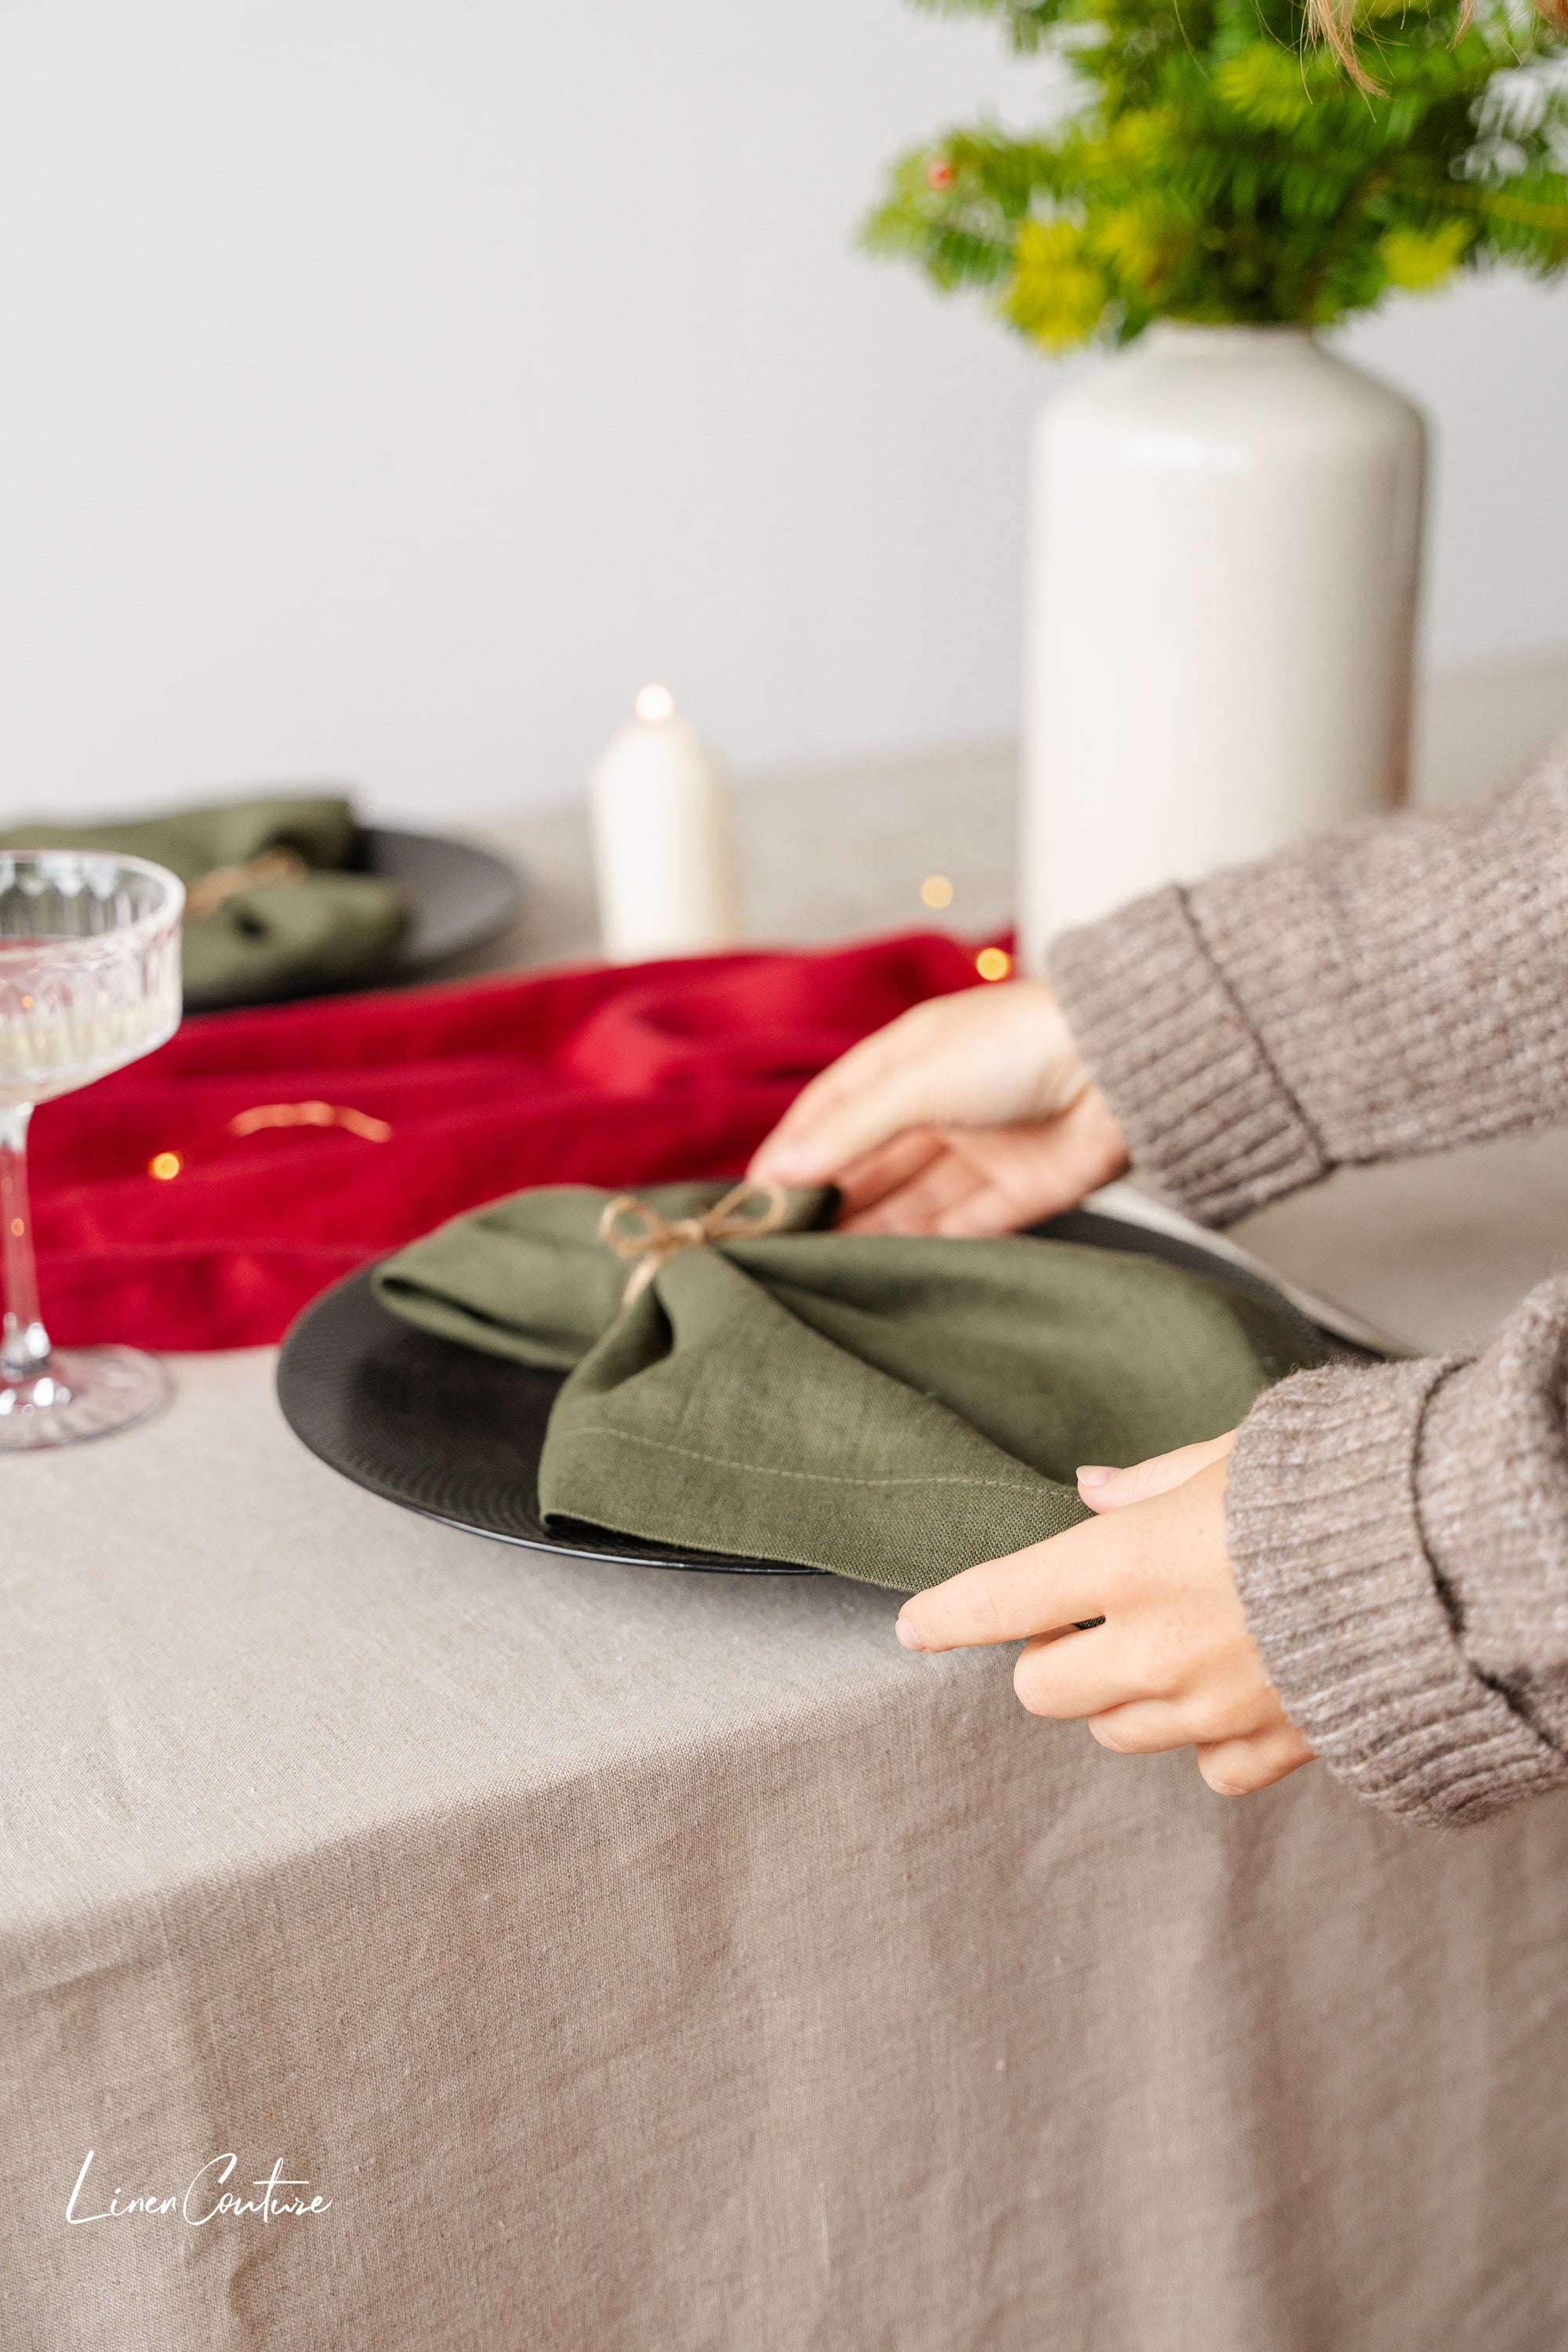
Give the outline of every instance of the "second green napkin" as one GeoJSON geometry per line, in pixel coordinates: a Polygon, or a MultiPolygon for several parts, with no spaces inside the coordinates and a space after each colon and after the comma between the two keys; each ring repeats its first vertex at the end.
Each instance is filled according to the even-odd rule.
{"type": "Polygon", "coordinates": [[[189,887],[216,870],[244,867],[271,850],[292,851],[310,871],[235,891],[210,915],[184,922],[182,944],[184,998],[192,1011],[253,1003],[343,985],[375,975],[406,927],[408,906],[397,886],[374,876],[346,871],[358,838],[351,803],[340,795],[278,794],[182,810],[140,820],[78,825],[30,824],[0,835],[0,848],[58,847],[141,856],[170,868],[189,887]]]}
{"type": "MultiPolygon", "coordinates": [[[[908,1592],[1050,1535],[1087,1517],[1073,1483],[1079,1464],[1132,1462],[1230,1428],[1267,1385],[1320,1359],[1296,1319],[1225,1284],[1140,1255],[1023,1236],[977,1242],[823,1233],[831,1194],[791,1194],[785,1231],[679,1249],[628,1305],[621,1303],[629,1268],[598,1236],[606,1193],[570,1186],[524,1192],[447,1225],[382,1265],[377,1295],[398,1316],[442,1337],[567,1375],[552,1412],[538,1479],[542,1516],[714,1552],[800,1563],[908,1592]]],[[[647,1202],[668,1221],[709,1211],[725,1187],[694,1183],[650,1189],[647,1202]]]]}

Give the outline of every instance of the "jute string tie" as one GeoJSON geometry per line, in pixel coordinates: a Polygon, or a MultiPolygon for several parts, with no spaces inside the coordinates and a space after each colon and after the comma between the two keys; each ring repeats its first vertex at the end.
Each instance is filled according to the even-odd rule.
{"type": "Polygon", "coordinates": [[[668,1221],[647,1202],[628,1192],[608,1202],[599,1221],[598,1236],[618,1257],[634,1262],[623,1293],[623,1305],[634,1301],[671,1258],[687,1248],[732,1238],[759,1238],[780,1230],[787,1215],[787,1189],[779,1182],[741,1182],[700,1215],[668,1221]]]}
{"type": "Polygon", "coordinates": [[[244,863],[222,866],[209,870],[188,888],[184,911],[187,920],[198,921],[211,919],[232,899],[263,887],[308,876],[312,871],[305,858],[290,847],[280,846],[266,850],[244,863]]]}

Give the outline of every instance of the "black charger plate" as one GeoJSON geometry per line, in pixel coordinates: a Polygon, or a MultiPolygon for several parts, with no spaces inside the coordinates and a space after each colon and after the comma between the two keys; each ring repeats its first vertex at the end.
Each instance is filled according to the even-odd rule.
{"type": "MultiPolygon", "coordinates": [[[[367,1266],[324,1293],[300,1316],[285,1339],[278,1370],[278,1391],[284,1418],[310,1450],[351,1480],[390,1501],[451,1527],[552,1553],[621,1564],[753,1574],[816,1575],[816,1569],[768,1560],[710,1554],[560,1521],[546,1532],[540,1512],[536,1478],[549,1413],[563,1376],[531,1370],[417,1330],[379,1306],[367,1266]]],[[[1144,1255],[1211,1276],[1266,1302],[1294,1323],[1305,1349],[1321,1360],[1337,1349],[1265,1279],[1194,1244],[1082,1209],[1036,1229],[1043,1244],[1058,1238],[1144,1255]]]]}
{"type": "Polygon", "coordinates": [[[527,888],[519,870],[498,855],[459,839],[372,825],[361,831],[359,868],[400,885],[410,901],[410,920],[390,963],[376,981],[410,977],[431,965],[468,950],[495,936],[515,918],[527,888]]]}
{"type": "MultiPolygon", "coordinates": [[[[305,990],[301,996],[374,990],[416,980],[433,968],[496,937],[513,920],[527,894],[526,877],[500,856],[458,839],[371,825],[361,829],[352,869],[397,883],[408,902],[409,920],[392,954],[363,978],[332,991],[305,990]]],[[[283,1001],[271,993],[258,999],[236,998],[216,1005],[187,1008],[186,1019],[283,1001]]]]}

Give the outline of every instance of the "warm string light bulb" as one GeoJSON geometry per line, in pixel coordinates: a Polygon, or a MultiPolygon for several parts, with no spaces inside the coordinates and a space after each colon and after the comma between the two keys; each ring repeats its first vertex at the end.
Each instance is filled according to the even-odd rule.
{"type": "Polygon", "coordinates": [[[986,982],[998,982],[1007,979],[1012,970],[1012,960],[1007,952],[996,947],[985,947],[975,957],[975,969],[981,980],[986,982]]]}
{"type": "Polygon", "coordinates": [[[664,686],[656,683],[647,685],[637,693],[634,705],[637,718],[647,722],[657,723],[668,719],[673,714],[674,707],[673,697],[664,686]]]}
{"type": "Polygon", "coordinates": [[[946,876],[934,874],[926,877],[920,887],[920,897],[925,906],[933,909],[944,908],[952,903],[954,894],[953,885],[946,876]]]}

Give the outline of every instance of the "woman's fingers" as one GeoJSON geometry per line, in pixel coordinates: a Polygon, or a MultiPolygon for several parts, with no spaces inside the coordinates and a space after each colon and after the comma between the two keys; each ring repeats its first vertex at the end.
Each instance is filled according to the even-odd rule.
{"type": "MultiPolygon", "coordinates": [[[[973,1163],[965,1155],[952,1150],[931,1130],[919,1131],[933,1139],[930,1156],[916,1161],[912,1153],[908,1173],[889,1183],[880,1196],[839,1216],[838,1228],[846,1233],[931,1234],[941,1232],[943,1216],[975,1190],[982,1180],[973,1163]]],[[[889,1146],[887,1174],[890,1176],[898,1164],[895,1146],[889,1146]]]]}
{"type": "Polygon", "coordinates": [[[1121,1630],[1108,1623],[1032,1640],[1018,1657],[1014,1670],[1014,1688],[1020,1702],[1030,1714],[1062,1721],[1093,1717],[1150,1696],[1148,1674],[1133,1657],[1121,1630]]]}
{"type": "Polygon", "coordinates": [[[1249,1734],[1272,1712],[1255,1706],[1254,1694],[1225,1675],[1201,1676],[1194,1687],[1181,1643],[1162,1639],[1159,1625],[1131,1625],[1112,1620],[1104,1625],[1030,1643],[1016,1662],[1015,1693],[1029,1713],[1058,1721],[1085,1719],[1101,1745],[1126,1752],[1147,1752],[1249,1734]]]}
{"type": "Polygon", "coordinates": [[[1013,1675],[1018,1698],[1034,1714],[1059,1720],[1083,1718],[1100,1745],[1123,1753],[1150,1753],[1191,1744],[1208,1785],[1227,1794],[1264,1788],[1310,1759],[1312,1748],[1287,1719],[1279,1696],[1249,1634],[1226,1550],[1224,1509],[1229,1442],[1221,1439],[1142,1466],[1171,1483],[1010,1557],[969,1570],[905,1602],[897,1629],[905,1647],[934,1650],[1025,1639],[1013,1675]]]}
{"type": "Polygon", "coordinates": [[[933,1230],[947,1237],[973,1237],[1019,1230],[1077,1206],[1088,1194],[1122,1172],[1129,1162],[1121,1135],[1097,1087],[1089,1086],[1064,1111],[1045,1123],[949,1135],[952,1148],[976,1165],[984,1180],[942,1214],[933,1230]]]}
{"type": "Polygon", "coordinates": [[[933,1006],[922,1003],[857,1045],[807,1085],[753,1156],[748,1173],[756,1180],[804,1183],[833,1181],[840,1171],[910,1127],[927,1123],[935,1114],[932,1101],[940,1101],[943,1075],[939,1024],[931,1019],[933,1006]]]}
{"type": "Polygon", "coordinates": [[[1184,1704],[1155,1699],[1124,1705],[1089,1719],[1086,1727],[1099,1744],[1117,1754],[1155,1754],[1192,1745],[1202,1778],[1216,1794],[1243,1796],[1268,1787],[1314,1759],[1314,1752],[1291,1724],[1283,1721],[1217,1742],[1194,1741],[1184,1704]]]}
{"type": "Polygon", "coordinates": [[[1103,1591],[1115,1572],[1116,1546],[1106,1541],[1119,1525],[1115,1520],[1089,1521],[1016,1554],[967,1570],[905,1602],[895,1629],[901,1644],[910,1649],[937,1651],[1024,1639],[1104,1613],[1103,1591]]]}
{"type": "Polygon", "coordinates": [[[1086,1727],[1098,1744],[1112,1752],[1131,1755],[1163,1753],[1194,1744],[1180,1704],[1157,1698],[1135,1700],[1110,1707],[1089,1717],[1086,1727]]]}
{"type": "Polygon", "coordinates": [[[1043,980],[1024,980],[927,1000],[859,1044],[807,1086],[754,1155],[748,1173],[757,1179],[802,1183],[834,1180],[842,1169],[910,1126],[990,1127],[1040,1120],[1064,1108],[1087,1084],[1087,1074],[1050,988],[1043,980]]]}
{"type": "Polygon", "coordinates": [[[1315,1752],[1294,1726],[1283,1720],[1252,1736],[1197,1746],[1196,1756],[1201,1775],[1211,1789],[1222,1795],[1246,1795],[1268,1787],[1314,1759],[1315,1752]]]}
{"type": "Polygon", "coordinates": [[[1078,1473],[1079,1492],[1085,1504],[1097,1513],[1110,1511],[1173,1489],[1214,1462],[1226,1457],[1235,1444],[1235,1430],[1215,1438],[1189,1445],[1121,1469],[1094,1465],[1080,1467],[1078,1473]]]}
{"type": "Polygon", "coordinates": [[[941,1238],[973,1239],[994,1237],[1014,1234],[1050,1212],[1037,1208],[1030,1198],[998,1180],[994,1173],[976,1179],[972,1172],[971,1188],[958,1194],[940,1213],[930,1229],[941,1238]]]}
{"type": "Polygon", "coordinates": [[[940,1130],[928,1127],[910,1128],[881,1145],[850,1160],[838,1171],[834,1180],[841,1197],[839,1223],[885,1200],[942,1155],[946,1148],[940,1130]]]}
{"type": "Polygon", "coordinates": [[[997,1181],[997,1162],[1020,1149],[1021,1139],[1040,1136],[1041,1129],[972,1131],[930,1129],[911,1130],[858,1161],[838,1180],[846,1208],[837,1222],[842,1232],[936,1234],[946,1237],[992,1236],[1032,1221],[1028,1206],[1019,1207],[1008,1185],[997,1181]]]}
{"type": "Polygon", "coordinates": [[[837,1223],[845,1232],[930,1234],[947,1238],[988,1237],[1016,1231],[1068,1209],[1125,1167],[1125,1150],[1097,1088],[1088,1087],[1065,1112],[1047,1121],[1005,1128],[920,1128],[908,1130],[846,1167],[837,1179],[845,1204],[837,1223]]]}

